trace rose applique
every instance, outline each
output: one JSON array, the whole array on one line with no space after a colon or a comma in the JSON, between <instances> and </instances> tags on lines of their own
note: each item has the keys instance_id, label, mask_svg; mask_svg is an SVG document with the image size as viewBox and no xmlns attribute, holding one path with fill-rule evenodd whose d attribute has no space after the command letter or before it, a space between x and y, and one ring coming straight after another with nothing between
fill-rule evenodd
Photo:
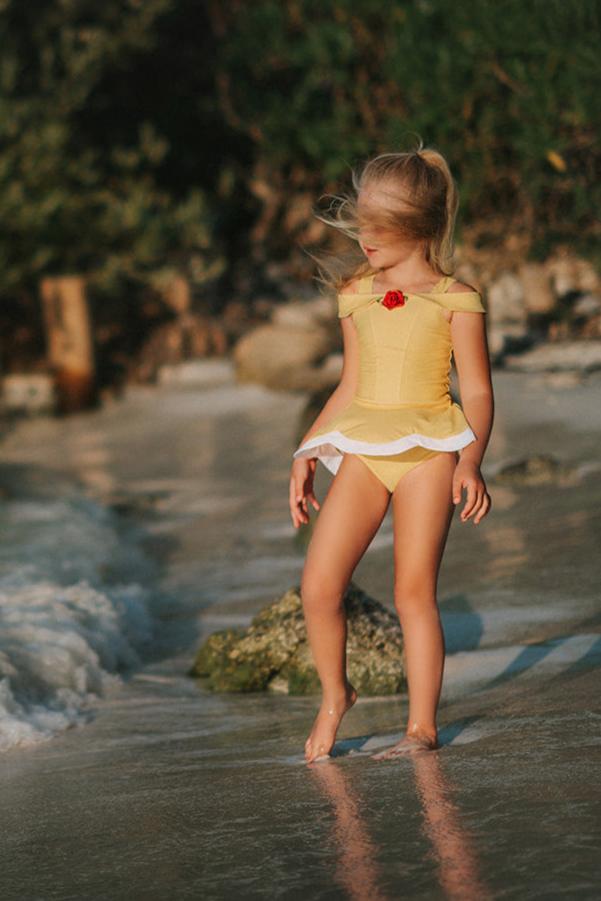
<instances>
[{"instance_id":1,"label":"rose applique","mask_svg":"<svg viewBox=\"0 0 601 901\"><path fill-rule=\"evenodd\" d=\"M399 306L403 306L406 302L406 298L402 291L396 290L390 290L386 292L381 304L389 310Z\"/></svg>"}]
</instances>

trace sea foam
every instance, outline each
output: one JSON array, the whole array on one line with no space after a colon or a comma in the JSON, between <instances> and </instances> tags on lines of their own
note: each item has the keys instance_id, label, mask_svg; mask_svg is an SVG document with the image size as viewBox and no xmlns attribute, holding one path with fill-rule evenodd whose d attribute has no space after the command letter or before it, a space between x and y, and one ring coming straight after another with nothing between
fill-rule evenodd
<instances>
[{"instance_id":1,"label":"sea foam","mask_svg":"<svg viewBox=\"0 0 601 901\"><path fill-rule=\"evenodd\" d=\"M73 493L69 497L3 500L0 506L0 527L3 538L0 549L0 751L40 742L67 728L85 722L95 701L111 686L121 683L124 674L138 667L154 636L148 590L137 581L119 581L120 574L142 574L145 558L135 542L120 531L114 512L82 495Z\"/></svg>"}]
</instances>

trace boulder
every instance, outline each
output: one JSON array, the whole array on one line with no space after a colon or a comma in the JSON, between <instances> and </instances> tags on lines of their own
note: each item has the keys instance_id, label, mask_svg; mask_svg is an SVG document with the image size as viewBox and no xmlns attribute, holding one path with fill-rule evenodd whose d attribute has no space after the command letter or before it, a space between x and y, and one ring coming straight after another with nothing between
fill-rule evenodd
<instances>
[{"instance_id":1,"label":"boulder","mask_svg":"<svg viewBox=\"0 0 601 901\"><path fill-rule=\"evenodd\" d=\"M505 358L505 355L511 352L517 352L530 346L532 342L529 332L524 326L518 323L491 323L487 332L488 345L492 360L493 365L500 365Z\"/></svg>"},{"instance_id":2,"label":"boulder","mask_svg":"<svg viewBox=\"0 0 601 901\"><path fill-rule=\"evenodd\" d=\"M0 414L17 414L33 415L55 413L57 408L57 395L54 377L51 373L14 373L5 375L0 382Z\"/></svg>"},{"instance_id":3,"label":"boulder","mask_svg":"<svg viewBox=\"0 0 601 901\"><path fill-rule=\"evenodd\" d=\"M545 262L545 266L551 277L555 293L560 296L574 292L594 292L599 290L600 284L599 275L594 266L590 261L573 256L569 251L557 253Z\"/></svg>"},{"instance_id":4,"label":"boulder","mask_svg":"<svg viewBox=\"0 0 601 901\"><path fill-rule=\"evenodd\" d=\"M580 296L574 301L572 309L572 316L576 319L583 319L587 320L601 313L601 295L590 292Z\"/></svg>"},{"instance_id":5,"label":"boulder","mask_svg":"<svg viewBox=\"0 0 601 901\"><path fill-rule=\"evenodd\" d=\"M506 270L494 281L490 284L487 297L487 307L489 311L489 320L487 324L488 345L494 361L499 361L506 352L519 349L529 343L529 336L528 315L525 304L524 295L524 288L520 279L517 275Z\"/></svg>"},{"instance_id":6,"label":"boulder","mask_svg":"<svg viewBox=\"0 0 601 901\"><path fill-rule=\"evenodd\" d=\"M228 340L222 324L216 318L194 314L185 314L177 318L163 323L152 331L144 341L137 355L127 365L129 379L140 383L155 382L162 367L175 365L187 360L205 358L211 355L222 355L227 352Z\"/></svg>"},{"instance_id":7,"label":"boulder","mask_svg":"<svg viewBox=\"0 0 601 901\"><path fill-rule=\"evenodd\" d=\"M523 331L527 331L527 313L524 300L524 288L521 280L517 275L506 270L489 286L488 294L490 317L491 323L512 325L514 329L518 327Z\"/></svg>"},{"instance_id":8,"label":"boulder","mask_svg":"<svg viewBox=\"0 0 601 901\"><path fill-rule=\"evenodd\" d=\"M183 361L178 363L160 366L157 372L157 382L161 385L167 385L190 386L208 388L232 384L234 380L233 368L228 358L224 357L212 357Z\"/></svg>"},{"instance_id":9,"label":"boulder","mask_svg":"<svg viewBox=\"0 0 601 901\"><path fill-rule=\"evenodd\" d=\"M309 328L269 323L260 326L245 334L234 347L232 356L236 369L237 380L241 383L253 382L278 390L314 390L314 385L323 383L323 375L314 372L316 366L326 358L331 349L331 337L328 329L314 326Z\"/></svg>"},{"instance_id":10,"label":"boulder","mask_svg":"<svg viewBox=\"0 0 601 901\"><path fill-rule=\"evenodd\" d=\"M309 300L300 300L277 304L272 313L272 322L280 326L288 326L301 329L313 329L321 324L332 320L336 314L335 304L328 298L319 296Z\"/></svg>"},{"instance_id":11,"label":"boulder","mask_svg":"<svg viewBox=\"0 0 601 901\"><path fill-rule=\"evenodd\" d=\"M523 288L524 304L527 312L537 314L546 314L551 312L556 305L556 298L553 290L550 276L545 265L541 263L527 262L520 266L518 274Z\"/></svg>"},{"instance_id":12,"label":"boulder","mask_svg":"<svg viewBox=\"0 0 601 901\"><path fill-rule=\"evenodd\" d=\"M248 628L230 629L214 632L200 647L189 675L206 679L207 688L217 692L246 692L273 691L297 695L319 694L321 690L307 637L299 586L294 587L255 616ZM347 616L347 669L349 677L359 694L365 696L381 696L398 694L406 689L402 633L397 615L350 582L344 597L344 604Z\"/></svg>"},{"instance_id":13,"label":"boulder","mask_svg":"<svg viewBox=\"0 0 601 901\"><path fill-rule=\"evenodd\" d=\"M561 485L571 485L578 481L578 469L568 464L564 464L549 454L536 454L510 463L500 464L494 472L493 477L495 481L501 484L521 486L531 486L549 483L555 483Z\"/></svg>"},{"instance_id":14,"label":"boulder","mask_svg":"<svg viewBox=\"0 0 601 901\"><path fill-rule=\"evenodd\" d=\"M601 338L601 312L600 314L593 316L586 320L580 331L580 337L587 339L594 338L592 339Z\"/></svg>"},{"instance_id":15,"label":"boulder","mask_svg":"<svg viewBox=\"0 0 601 901\"><path fill-rule=\"evenodd\" d=\"M507 369L528 372L554 371L571 370L586 372L601 369L601 340L596 339L564 341L543 343L531 349L519 354L508 354L504 361Z\"/></svg>"}]
</instances>

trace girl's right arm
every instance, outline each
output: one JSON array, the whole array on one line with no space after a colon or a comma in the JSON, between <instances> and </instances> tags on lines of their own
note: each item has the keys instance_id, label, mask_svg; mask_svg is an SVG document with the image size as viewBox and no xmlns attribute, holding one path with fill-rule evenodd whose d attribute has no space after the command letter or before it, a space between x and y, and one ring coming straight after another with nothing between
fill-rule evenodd
<instances>
[{"instance_id":1,"label":"girl's right arm","mask_svg":"<svg viewBox=\"0 0 601 901\"><path fill-rule=\"evenodd\" d=\"M339 384L330 396L317 417L299 443L304 443L325 423L349 404L355 395L358 383L359 365L359 348L357 332L351 316L340 318L343 340L343 366ZM290 482L290 510L295 529L300 523L309 523L308 508L309 500L317 511L320 506L313 492L313 481L317 458L300 458L293 461Z\"/></svg>"}]
</instances>

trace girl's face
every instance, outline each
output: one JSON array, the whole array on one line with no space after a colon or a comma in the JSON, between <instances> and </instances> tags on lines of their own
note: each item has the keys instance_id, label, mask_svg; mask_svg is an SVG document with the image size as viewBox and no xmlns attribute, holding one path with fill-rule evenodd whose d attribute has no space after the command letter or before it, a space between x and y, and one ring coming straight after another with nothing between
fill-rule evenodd
<instances>
[{"instance_id":1,"label":"girl's face","mask_svg":"<svg viewBox=\"0 0 601 901\"><path fill-rule=\"evenodd\" d=\"M380 226L367 224L361 226L359 230L359 243L371 266L378 269L385 268L396 265L409 258L416 251L416 240L408 238L404 239L399 235ZM357 199L359 213L365 215L368 219L371 210L376 214L390 205L391 196L384 185L368 185L361 189Z\"/></svg>"}]
</instances>

